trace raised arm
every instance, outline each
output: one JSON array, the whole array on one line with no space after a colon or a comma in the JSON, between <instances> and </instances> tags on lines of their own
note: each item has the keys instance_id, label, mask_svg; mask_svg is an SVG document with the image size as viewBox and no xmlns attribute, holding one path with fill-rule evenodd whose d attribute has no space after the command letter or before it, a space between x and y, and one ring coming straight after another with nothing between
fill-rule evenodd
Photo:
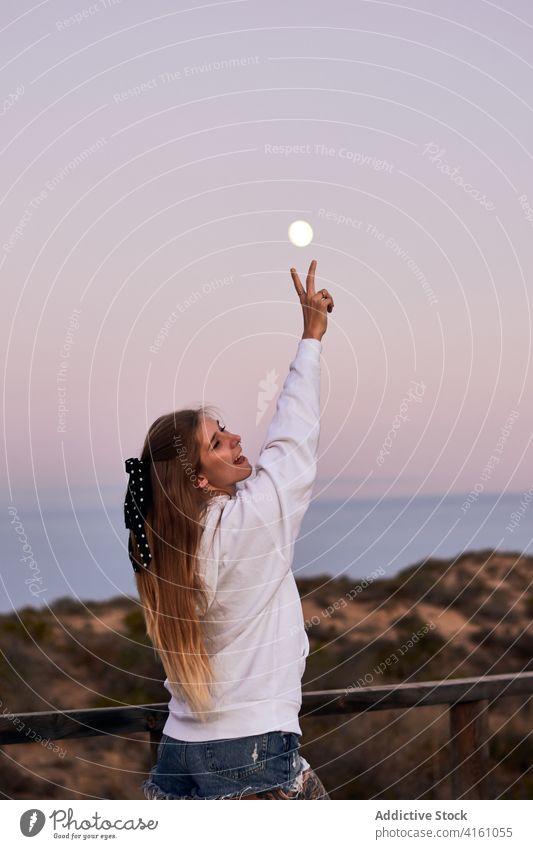
<instances>
[{"instance_id":1,"label":"raised arm","mask_svg":"<svg viewBox=\"0 0 533 849\"><path fill-rule=\"evenodd\" d=\"M276 410L268 429L255 469L255 474L239 484L236 501L228 511L228 518L241 528L240 537L243 549L251 539L248 534L254 535L252 548L256 550L261 537L266 548L277 547L285 560L292 560L293 547L310 500L317 469L320 422L320 357L322 349L322 338L327 328L327 310L334 308L333 300L325 289L315 293L314 278L316 261L312 261L304 289L295 270L291 269L292 278L303 310L304 331L277 402Z\"/></svg>"}]
</instances>

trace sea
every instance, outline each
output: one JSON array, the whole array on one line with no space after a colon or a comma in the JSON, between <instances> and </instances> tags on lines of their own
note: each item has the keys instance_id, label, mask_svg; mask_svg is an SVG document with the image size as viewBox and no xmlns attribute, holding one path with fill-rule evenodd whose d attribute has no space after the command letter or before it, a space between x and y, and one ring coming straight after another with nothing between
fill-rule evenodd
<instances>
[{"instance_id":1,"label":"sea","mask_svg":"<svg viewBox=\"0 0 533 849\"><path fill-rule=\"evenodd\" d=\"M293 571L297 577L320 575L358 579L367 577L381 566L386 576L393 576L406 567L430 558L453 558L467 551L489 549L520 554L533 552L532 530L533 498L519 492L502 495L482 493L470 501L467 509L464 495L383 498L370 500L313 500L304 518L294 552ZM24 507L25 501L16 501L5 505L2 538L0 613L24 607L44 608L59 598L68 597L84 602L104 600L123 595L137 597L132 568L127 554L127 533L123 521L123 507L119 496L95 504L85 503L75 508L41 499L39 506Z\"/></svg>"}]
</instances>

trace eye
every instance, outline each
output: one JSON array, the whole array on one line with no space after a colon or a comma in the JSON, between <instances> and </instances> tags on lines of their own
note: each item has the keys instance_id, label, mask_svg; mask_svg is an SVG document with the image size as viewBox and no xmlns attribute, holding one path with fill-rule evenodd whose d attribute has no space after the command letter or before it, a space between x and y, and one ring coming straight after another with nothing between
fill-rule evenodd
<instances>
[{"instance_id":1,"label":"eye","mask_svg":"<svg viewBox=\"0 0 533 849\"><path fill-rule=\"evenodd\" d=\"M220 423L221 422L217 420L217 423L219 427L219 430L223 432L226 430L226 426L225 425ZM216 448L220 444L218 440L213 446L213 448Z\"/></svg>"}]
</instances>

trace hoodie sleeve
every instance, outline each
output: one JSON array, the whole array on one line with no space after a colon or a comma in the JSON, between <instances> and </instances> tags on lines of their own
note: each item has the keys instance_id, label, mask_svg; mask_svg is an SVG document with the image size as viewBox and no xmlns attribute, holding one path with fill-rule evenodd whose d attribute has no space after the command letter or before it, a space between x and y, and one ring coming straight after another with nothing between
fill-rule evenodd
<instances>
[{"instance_id":1,"label":"hoodie sleeve","mask_svg":"<svg viewBox=\"0 0 533 849\"><path fill-rule=\"evenodd\" d=\"M255 468L249 477L237 485L236 497L226 511L229 523L238 534L232 538L233 556L248 554L250 561L276 550L286 563L292 563L293 548L305 513L309 505L317 470L320 423L320 357L323 343L316 339L301 339L278 399L275 413L271 421Z\"/></svg>"}]
</instances>

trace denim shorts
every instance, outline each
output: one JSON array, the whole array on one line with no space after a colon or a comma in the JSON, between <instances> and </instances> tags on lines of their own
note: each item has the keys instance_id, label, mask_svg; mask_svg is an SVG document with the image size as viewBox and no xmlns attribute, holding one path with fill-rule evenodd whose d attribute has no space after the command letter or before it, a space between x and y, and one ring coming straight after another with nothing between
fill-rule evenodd
<instances>
[{"instance_id":1,"label":"denim shorts","mask_svg":"<svg viewBox=\"0 0 533 849\"><path fill-rule=\"evenodd\" d=\"M163 733L158 749L157 760L142 788L147 799L214 799L235 798L276 788L282 788L288 792L297 791L302 783L302 774L310 765L299 754L300 735L291 732L273 731L256 735L198 742L180 741Z\"/></svg>"}]
</instances>

